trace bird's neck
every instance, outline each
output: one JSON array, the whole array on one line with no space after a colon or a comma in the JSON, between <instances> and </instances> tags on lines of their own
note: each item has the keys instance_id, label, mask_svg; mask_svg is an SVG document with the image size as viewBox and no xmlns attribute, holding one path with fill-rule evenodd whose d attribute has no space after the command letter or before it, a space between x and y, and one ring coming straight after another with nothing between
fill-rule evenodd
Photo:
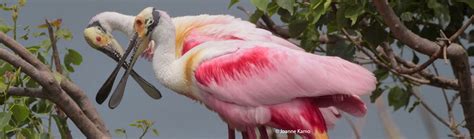
<instances>
[{"instance_id":1,"label":"bird's neck","mask_svg":"<svg viewBox=\"0 0 474 139\"><path fill-rule=\"evenodd\" d=\"M174 23L173 25L170 19L169 21L164 21L159 24L153 33L152 40L156 43L152 62L154 71L156 77L159 81L161 83L168 88L176 92L180 93L184 92L182 85L183 84L182 71L177 61L178 61L175 55L176 51L177 51L175 45L176 45L175 36L176 33Z\"/></svg>"},{"instance_id":2,"label":"bird's neck","mask_svg":"<svg viewBox=\"0 0 474 139\"><path fill-rule=\"evenodd\" d=\"M104 25L104 28L108 28L106 29L111 32L117 30L125 34L130 38L133 36L133 22L135 17L133 16L126 15L115 12L104 12L98 15L97 15L99 19L103 18L102 19L106 25Z\"/></svg>"}]
</instances>

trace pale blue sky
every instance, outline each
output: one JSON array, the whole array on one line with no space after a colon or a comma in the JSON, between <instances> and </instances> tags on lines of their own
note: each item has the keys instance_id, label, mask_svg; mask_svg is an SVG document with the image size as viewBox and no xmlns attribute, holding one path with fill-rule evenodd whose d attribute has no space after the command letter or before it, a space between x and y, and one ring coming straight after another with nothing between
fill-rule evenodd
<instances>
[{"instance_id":1,"label":"pale blue sky","mask_svg":"<svg viewBox=\"0 0 474 139\"><path fill-rule=\"evenodd\" d=\"M68 0L30 0L21 12L19 23L23 25L30 24L35 25L42 24L45 18L51 19L62 18L64 27L69 28L73 33L74 37L73 41L60 41L58 46L73 48L82 53L84 59L83 63L70 77L87 92L89 98L94 98L98 89L105 80L116 64L111 59L89 47L84 40L82 32L91 17L98 13L105 11L114 11L126 14L134 15L146 7L153 6L166 11L172 16L177 16L203 14L230 14L240 17L246 18L244 14L235 8L227 10L228 0L176 0L172 1L156 0L84 0L80 1ZM177 94L161 86L154 78L150 62L142 60L135 67L136 71L161 90L163 94L163 99L158 101L149 98L133 80L129 80L124 98L118 108L111 110L105 105L96 105L99 112L104 119L108 127L112 131L117 128L126 128L130 138L134 138L139 136L136 130L127 125L137 119L147 119L155 121L155 126L160 132L159 138L169 139L196 138L214 138L219 139L227 137L226 125L217 115L198 103ZM428 138L426 131L422 124L418 110L416 110L410 114L401 110L396 112L390 112L398 125L402 134L408 138ZM376 107L368 101L368 96L364 97L368 105L368 114L364 121L366 121L362 134L363 138L372 139L385 138L385 133L377 115ZM440 91L429 87L422 87L422 94L428 98L428 102L441 116L446 117L446 108ZM343 139L352 137L352 132L345 120L340 120L334 129L330 131L329 136L336 139ZM435 121L440 137L446 138L447 128ZM128 42L122 34L113 33L123 46L127 46ZM84 136L71 124L73 135L79 138ZM451 74L446 65L439 63L442 73ZM247 0L238 4L250 9L254 9ZM9 18L5 12L1 11L0 18ZM461 115L460 107L455 107L457 115ZM154 138L152 135L147 138ZM423 56L422 60L427 58Z\"/></svg>"}]
</instances>

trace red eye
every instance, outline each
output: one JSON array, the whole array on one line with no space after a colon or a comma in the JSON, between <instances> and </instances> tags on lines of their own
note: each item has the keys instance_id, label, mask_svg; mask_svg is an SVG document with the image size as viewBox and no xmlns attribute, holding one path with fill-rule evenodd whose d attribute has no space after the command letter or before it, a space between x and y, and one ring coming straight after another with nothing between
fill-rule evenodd
<instances>
[{"instance_id":1,"label":"red eye","mask_svg":"<svg viewBox=\"0 0 474 139\"><path fill-rule=\"evenodd\" d=\"M96 40L99 42L101 42L101 37L97 36L99 37L96 37Z\"/></svg>"}]
</instances>

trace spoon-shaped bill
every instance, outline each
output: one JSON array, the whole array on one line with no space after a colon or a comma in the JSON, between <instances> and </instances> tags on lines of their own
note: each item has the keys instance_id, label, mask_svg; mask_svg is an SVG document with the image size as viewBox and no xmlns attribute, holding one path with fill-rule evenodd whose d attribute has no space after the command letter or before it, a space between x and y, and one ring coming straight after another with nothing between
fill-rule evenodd
<instances>
[{"instance_id":1,"label":"spoon-shaped bill","mask_svg":"<svg viewBox=\"0 0 474 139\"><path fill-rule=\"evenodd\" d=\"M135 33L129 45L129 46L124 54L111 74L104 83L99 90L96 96L96 102L100 104L102 104L108 96L109 95L114 82L117 75L119 71L122 64L123 64L130 53L135 46L136 40L138 35ZM131 69L133 68L128 68Z\"/></svg>"},{"instance_id":2,"label":"spoon-shaped bill","mask_svg":"<svg viewBox=\"0 0 474 139\"><path fill-rule=\"evenodd\" d=\"M131 46L128 47L131 47L132 45L131 44L136 44L132 47L134 48L134 51L129 63L130 65L128 66L130 66L123 75L119 83L113 93L110 100L109 101L109 108L113 109L119 105L124 94L124 92L128 78L130 74L131 70L141 54L142 54L147 45L141 45L142 43L141 39L139 40L136 38L134 38L130 43Z\"/></svg>"}]
</instances>

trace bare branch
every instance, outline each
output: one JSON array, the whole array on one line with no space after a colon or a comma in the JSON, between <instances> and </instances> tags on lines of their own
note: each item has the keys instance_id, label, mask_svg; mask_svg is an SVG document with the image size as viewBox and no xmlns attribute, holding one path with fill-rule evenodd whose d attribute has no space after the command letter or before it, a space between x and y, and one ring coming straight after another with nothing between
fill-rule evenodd
<instances>
[{"instance_id":1,"label":"bare branch","mask_svg":"<svg viewBox=\"0 0 474 139\"><path fill-rule=\"evenodd\" d=\"M366 50L356 41L351 37L350 36L348 32L343 28L342 30L343 34L345 34L348 39L354 44L355 44L356 48L361 51L378 65L384 68L397 75L399 75L403 77L408 79L417 83L424 84L428 84L429 82L429 81L404 74L401 74L396 71L381 61L377 58L370 54L372 52L370 52Z\"/></svg>"},{"instance_id":2,"label":"bare branch","mask_svg":"<svg viewBox=\"0 0 474 139\"><path fill-rule=\"evenodd\" d=\"M46 65L39 63L38 67L46 67L45 69L39 70L34 67L28 63L24 60L13 54L4 49L0 48L0 58L11 64L15 67L21 67L22 72L26 73L28 75L42 86L46 93L46 97L54 103L58 105L70 118L81 131L85 135L89 138L109 138L106 134L102 133L95 125L83 112L79 107L61 88L51 72L49 70ZM13 40L13 42L7 41L12 39L0 32L0 41L8 47L18 49L24 56L22 57L34 57L31 53L27 52L23 52L24 47ZM33 61L39 61L34 59Z\"/></svg>"},{"instance_id":3,"label":"bare branch","mask_svg":"<svg viewBox=\"0 0 474 139\"><path fill-rule=\"evenodd\" d=\"M433 116L444 125L448 127L450 127L449 123L445 120L431 109L432 108L428 106L421 97L415 90L411 89L410 89L407 91L417 98L421 105Z\"/></svg>"},{"instance_id":4,"label":"bare branch","mask_svg":"<svg viewBox=\"0 0 474 139\"><path fill-rule=\"evenodd\" d=\"M46 95L42 88L32 88L14 87L10 87L7 92L8 95L15 96L22 96L38 98L46 98Z\"/></svg>"},{"instance_id":5,"label":"bare branch","mask_svg":"<svg viewBox=\"0 0 474 139\"><path fill-rule=\"evenodd\" d=\"M466 126L469 130L472 139L474 136L474 95L473 93L470 68L467 53L461 45L453 43L447 49L447 57L449 58L455 76L458 80L459 88L459 92L461 96L461 104L463 109L464 115L466 122ZM426 55L431 55L435 54L438 49L441 49L436 43L421 37L417 35L412 32L402 24L398 17L393 10L389 5L387 0L374 0L373 2L376 8L389 28L393 36L403 43L407 44L411 48L417 51ZM441 46L446 45L444 42L440 44Z\"/></svg>"},{"instance_id":6,"label":"bare branch","mask_svg":"<svg viewBox=\"0 0 474 139\"><path fill-rule=\"evenodd\" d=\"M426 68L430 65L441 56L443 51L442 50L444 49L438 49L428 60L420 65L416 65L415 67L409 69L401 68L400 68L398 72L404 74L411 74L416 73ZM442 47L444 47L443 45Z\"/></svg>"},{"instance_id":7,"label":"bare branch","mask_svg":"<svg viewBox=\"0 0 474 139\"><path fill-rule=\"evenodd\" d=\"M47 24L49 36L50 39L53 52L52 55L56 70L58 73L63 74L63 72L59 56L59 51L56 44L57 42L57 40L53 30L52 26L46 18L45 20L46 24Z\"/></svg>"},{"instance_id":8,"label":"bare branch","mask_svg":"<svg viewBox=\"0 0 474 139\"><path fill-rule=\"evenodd\" d=\"M104 133L109 135L110 137L110 134L107 129L104 122L101 118L99 114L96 109L87 96L85 92L76 85L67 79L63 79L60 84L62 89L76 102L88 118Z\"/></svg>"},{"instance_id":9,"label":"bare branch","mask_svg":"<svg viewBox=\"0 0 474 139\"><path fill-rule=\"evenodd\" d=\"M276 25L273 21L268 15L264 14L261 18L266 25L270 30L272 32L275 34L276 34L286 39L290 38L290 34L288 29L284 29L279 26Z\"/></svg>"},{"instance_id":10,"label":"bare branch","mask_svg":"<svg viewBox=\"0 0 474 139\"><path fill-rule=\"evenodd\" d=\"M465 30L473 23L474 23L474 15L472 16L471 16L467 22L459 29L452 35L450 35L452 36L448 39L452 42L457 38L464 33Z\"/></svg>"},{"instance_id":11,"label":"bare branch","mask_svg":"<svg viewBox=\"0 0 474 139\"><path fill-rule=\"evenodd\" d=\"M389 6L387 0L374 0L373 2L377 10L387 25L389 27L392 34L396 38L402 42L406 44L411 48L417 51L427 55L431 55L435 53L439 48L437 44L431 41L421 37L410 31L405 25L401 23L398 16L394 13L393 9Z\"/></svg>"},{"instance_id":12,"label":"bare branch","mask_svg":"<svg viewBox=\"0 0 474 139\"><path fill-rule=\"evenodd\" d=\"M2 43L6 46L12 50L17 54L23 59L24 59L29 63L30 63L35 67L42 70L47 69L49 68L47 66L43 64L37 59L25 48L20 44L13 39L9 37L5 34L1 32L0 33L0 43Z\"/></svg>"}]
</instances>

